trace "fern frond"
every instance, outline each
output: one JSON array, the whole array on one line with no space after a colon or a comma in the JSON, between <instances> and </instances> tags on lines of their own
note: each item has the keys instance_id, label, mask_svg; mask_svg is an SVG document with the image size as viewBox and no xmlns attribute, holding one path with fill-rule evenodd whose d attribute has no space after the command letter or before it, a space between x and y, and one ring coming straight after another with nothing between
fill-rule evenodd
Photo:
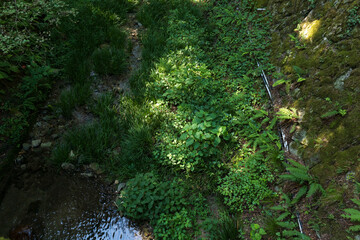
<instances>
[{"instance_id":1,"label":"fern frond","mask_svg":"<svg viewBox=\"0 0 360 240\"><path fill-rule=\"evenodd\" d=\"M290 174L285 174L278 176L282 179L296 182L298 179L294 176Z\"/></svg>"},{"instance_id":2,"label":"fern frond","mask_svg":"<svg viewBox=\"0 0 360 240\"><path fill-rule=\"evenodd\" d=\"M280 221L279 222L283 220L291 214L292 213L286 212L282 213L277 219L276 217L276 221Z\"/></svg>"},{"instance_id":3,"label":"fern frond","mask_svg":"<svg viewBox=\"0 0 360 240\"><path fill-rule=\"evenodd\" d=\"M302 197L305 195L308 189L307 185L300 188L300 189L294 198L291 203L294 204L296 204L301 198Z\"/></svg>"},{"instance_id":4,"label":"fern frond","mask_svg":"<svg viewBox=\"0 0 360 240\"><path fill-rule=\"evenodd\" d=\"M360 200L355 199L351 199L351 201L352 201L359 206L360 206Z\"/></svg>"},{"instance_id":5,"label":"fern frond","mask_svg":"<svg viewBox=\"0 0 360 240\"><path fill-rule=\"evenodd\" d=\"M291 202L291 201L288 195L284 193L282 193L282 197L285 201L287 205L288 203L288 206Z\"/></svg>"},{"instance_id":6,"label":"fern frond","mask_svg":"<svg viewBox=\"0 0 360 240\"><path fill-rule=\"evenodd\" d=\"M350 208L348 209L344 209L345 212L351 215L344 215L343 213L342 217L350 219L352 221L360 221L360 211L356 209Z\"/></svg>"},{"instance_id":7,"label":"fern frond","mask_svg":"<svg viewBox=\"0 0 360 240\"><path fill-rule=\"evenodd\" d=\"M347 229L350 231L354 231L352 232L359 231L360 231L360 225L354 225L356 226L352 226Z\"/></svg>"},{"instance_id":8,"label":"fern frond","mask_svg":"<svg viewBox=\"0 0 360 240\"><path fill-rule=\"evenodd\" d=\"M293 166L298 168L301 169L302 169L307 172L309 170L308 167L305 166L297 162L292 159L287 159Z\"/></svg>"},{"instance_id":9,"label":"fern frond","mask_svg":"<svg viewBox=\"0 0 360 240\"><path fill-rule=\"evenodd\" d=\"M298 183L299 182L306 181L311 181L313 178L306 172L304 172L304 171L297 168L289 168L287 169L290 173L290 174L297 178Z\"/></svg>"},{"instance_id":10,"label":"fern frond","mask_svg":"<svg viewBox=\"0 0 360 240\"><path fill-rule=\"evenodd\" d=\"M293 229L296 225L295 223L291 222L277 222L278 225L283 228L289 229Z\"/></svg>"},{"instance_id":11,"label":"fern frond","mask_svg":"<svg viewBox=\"0 0 360 240\"><path fill-rule=\"evenodd\" d=\"M301 236L301 233L299 231L295 230L284 230L283 232L282 230L282 234L284 237L288 237Z\"/></svg>"},{"instance_id":12,"label":"fern frond","mask_svg":"<svg viewBox=\"0 0 360 240\"><path fill-rule=\"evenodd\" d=\"M274 206L270 208L271 210L278 211L284 211L285 209L283 206L279 205L275 206Z\"/></svg>"},{"instance_id":13,"label":"fern frond","mask_svg":"<svg viewBox=\"0 0 360 240\"><path fill-rule=\"evenodd\" d=\"M312 183L310 186L310 188L306 196L308 198L315 194L315 193L319 191L324 192L324 190L320 184L318 183Z\"/></svg>"}]
</instances>

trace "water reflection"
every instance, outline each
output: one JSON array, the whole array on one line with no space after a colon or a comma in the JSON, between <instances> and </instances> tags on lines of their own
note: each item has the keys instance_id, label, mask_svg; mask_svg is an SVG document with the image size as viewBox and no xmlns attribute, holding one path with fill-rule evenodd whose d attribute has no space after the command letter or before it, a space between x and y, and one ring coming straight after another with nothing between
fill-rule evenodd
<instances>
[{"instance_id":1,"label":"water reflection","mask_svg":"<svg viewBox=\"0 0 360 240\"><path fill-rule=\"evenodd\" d=\"M101 183L95 180L73 175L66 175L48 172L38 172L29 174L21 174L16 178L8 189L0 205L0 217L2 223L0 225L0 236L9 237L9 231L14 240L20 233L16 231L31 232L31 239L72 240L96 239L107 240L120 240L118 239L135 240L142 239L137 229L125 218L121 218L114 204L113 187Z\"/></svg>"}]
</instances>

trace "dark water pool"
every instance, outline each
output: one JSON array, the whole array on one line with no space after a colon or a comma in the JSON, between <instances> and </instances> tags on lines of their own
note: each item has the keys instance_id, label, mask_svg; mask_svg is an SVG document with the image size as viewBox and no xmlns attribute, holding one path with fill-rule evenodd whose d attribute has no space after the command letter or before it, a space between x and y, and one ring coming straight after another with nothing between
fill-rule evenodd
<instances>
[{"instance_id":1,"label":"dark water pool","mask_svg":"<svg viewBox=\"0 0 360 240\"><path fill-rule=\"evenodd\" d=\"M12 234L12 239L43 239L47 240L82 239L117 239L142 239L137 229L126 219L121 217L117 211L114 202L113 187L90 178L83 177L79 175L61 173L40 169L35 172L26 170L18 172L7 189L0 206L0 237L8 237ZM20 238L21 231L23 235L31 235L31 238Z\"/></svg>"}]
</instances>

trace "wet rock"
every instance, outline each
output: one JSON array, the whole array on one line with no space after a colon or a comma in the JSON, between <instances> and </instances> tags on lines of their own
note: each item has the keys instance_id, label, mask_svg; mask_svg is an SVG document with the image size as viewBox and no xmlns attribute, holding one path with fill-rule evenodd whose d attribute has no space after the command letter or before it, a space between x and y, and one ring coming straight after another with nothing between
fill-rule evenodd
<instances>
[{"instance_id":1,"label":"wet rock","mask_svg":"<svg viewBox=\"0 0 360 240\"><path fill-rule=\"evenodd\" d=\"M75 166L74 165L70 163L65 162L61 164L61 168L65 170L74 170L75 168Z\"/></svg>"},{"instance_id":2,"label":"wet rock","mask_svg":"<svg viewBox=\"0 0 360 240\"><path fill-rule=\"evenodd\" d=\"M12 230L11 228L9 235L10 239L15 240L25 240L36 239L36 237L31 226L27 225L22 225L15 227Z\"/></svg>"},{"instance_id":3,"label":"wet rock","mask_svg":"<svg viewBox=\"0 0 360 240\"><path fill-rule=\"evenodd\" d=\"M69 158L70 158L74 159L76 156L73 151L72 149L69 154Z\"/></svg>"},{"instance_id":4,"label":"wet rock","mask_svg":"<svg viewBox=\"0 0 360 240\"><path fill-rule=\"evenodd\" d=\"M126 184L127 183L120 183L117 188L117 192L119 192L123 189L125 188Z\"/></svg>"},{"instance_id":5,"label":"wet rock","mask_svg":"<svg viewBox=\"0 0 360 240\"><path fill-rule=\"evenodd\" d=\"M310 160L309 166L312 167L319 163L320 161L320 156L317 152L317 154L312 155L309 160Z\"/></svg>"},{"instance_id":6,"label":"wet rock","mask_svg":"<svg viewBox=\"0 0 360 240\"><path fill-rule=\"evenodd\" d=\"M45 143L41 143L41 148L50 148L52 144L51 142L47 142Z\"/></svg>"},{"instance_id":7,"label":"wet rock","mask_svg":"<svg viewBox=\"0 0 360 240\"><path fill-rule=\"evenodd\" d=\"M90 169L97 174L98 174L98 175L103 173L103 172L98 163L91 163L89 166Z\"/></svg>"},{"instance_id":8,"label":"wet rock","mask_svg":"<svg viewBox=\"0 0 360 240\"><path fill-rule=\"evenodd\" d=\"M52 133L51 138L55 140L56 139L60 136L57 134L53 134Z\"/></svg>"},{"instance_id":9,"label":"wet rock","mask_svg":"<svg viewBox=\"0 0 360 240\"><path fill-rule=\"evenodd\" d=\"M290 153L294 155L295 156L300 157L300 156L299 152L297 148L297 144L295 142L291 142L289 146L289 149Z\"/></svg>"},{"instance_id":10,"label":"wet rock","mask_svg":"<svg viewBox=\"0 0 360 240\"><path fill-rule=\"evenodd\" d=\"M90 172L86 172L88 173L82 173L80 174L81 176L89 178L94 177L94 174Z\"/></svg>"},{"instance_id":11,"label":"wet rock","mask_svg":"<svg viewBox=\"0 0 360 240\"><path fill-rule=\"evenodd\" d=\"M39 147L41 143L41 139L35 139L37 140L32 140L32 147L35 148Z\"/></svg>"},{"instance_id":12,"label":"wet rock","mask_svg":"<svg viewBox=\"0 0 360 240\"><path fill-rule=\"evenodd\" d=\"M23 164L20 166L21 170L26 170L26 164Z\"/></svg>"},{"instance_id":13,"label":"wet rock","mask_svg":"<svg viewBox=\"0 0 360 240\"><path fill-rule=\"evenodd\" d=\"M23 143L22 147L23 145L23 150L27 151L31 148L31 144L27 143Z\"/></svg>"},{"instance_id":14,"label":"wet rock","mask_svg":"<svg viewBox=\"0 0 360 240\"><path fill-rule=\"evenodd\" d=\"M24 159L25 158L21 155L19 155L15 160L15 164L19 165L23 163Z\"/></svg>"},{"instance_id":15,"label":"wet rock","mask_svg":"<svg viewBox=\"0 0 360 240\"><path fill-rule=\"evenodd\" d=\"M48 121L52 119L54 117L50 115L48 115L42 118L44 121Z\"/></svg>"},{"instance_id":16,"label":"wet rock","mask_svg":"<svg viewBox=\"0 0 360 240\"><path fill-rule=\"evenodd\" d=\"M345 80L349 78L353 69L351 67L345 74L341 76L336 80L334 84L334 88L340 90L344 90L344 84Z\"/></svg>"}]
</instances>

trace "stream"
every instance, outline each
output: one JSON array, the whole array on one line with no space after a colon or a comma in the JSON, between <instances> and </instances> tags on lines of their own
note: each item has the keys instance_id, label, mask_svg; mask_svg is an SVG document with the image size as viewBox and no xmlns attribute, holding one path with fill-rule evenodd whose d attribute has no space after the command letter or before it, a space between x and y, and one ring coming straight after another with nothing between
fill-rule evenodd
<instances>
[{"instance_id":1,"label":"stream","mask_svg":"<svg viewBox=\"0 0 360 240\"><path fill-rule=\"evenodd\" d=\"M94 179L64 172L57 172L51 169L45 170L39 168L37 171L25 170L15 173L17 174L8 188L0 206L0 236L9 237L12 239L110 239L142 239L138 230L126 219L120 216L113 202L115 189L113 185L109 185Z\"/></svg>"},{"instance_id":2,"label":"stream","mask_svg":"<svg viewBox=\"0 0 360 240\"><path fill-rule=\"evenodd\" d=\"M146 228L141 228L144 237L141 236L139 228L135 227L128 219L121 217L115 204L118 184L106 182L102 173L87 166L58 169L48 165L48 161L53 147L61 136L70 128L81 125L93 120L92 116L88 109L76 109L73 114L73 118L69 121L55 117L49 107L55 102L64 86L55 86L48 103L42 108L27 141L23 144L23 148L19 153L15 161L14 171L8 173L10 179L5 190L0 193L0 237L22 240L28 239L54 240L93 239L110 240L115 239L134 240L147 238ZM129 70L126 76L100 79L93 87L94 95L110 92L119 88L123 94L130 94L129 79L131 74L139 68L141 59L141 49L138 37L138 31L143 27L136 19L134 14L130 14L129 18L130 22L127 27L133 47L129 60Z\"/></svg>"}]
</instances>

